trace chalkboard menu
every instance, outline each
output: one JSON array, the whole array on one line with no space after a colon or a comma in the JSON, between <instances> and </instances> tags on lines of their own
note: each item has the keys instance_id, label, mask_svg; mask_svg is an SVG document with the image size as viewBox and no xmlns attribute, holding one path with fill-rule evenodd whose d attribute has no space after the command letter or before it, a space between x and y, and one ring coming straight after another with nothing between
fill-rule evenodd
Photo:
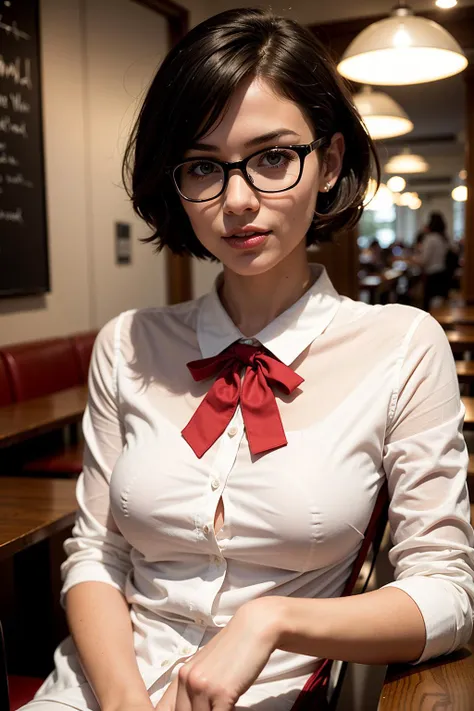
<instances>
[{"instance_id":1,"label":"chalkboard menu","mask_svg":"<svg viewBox=\"0 0 474 711\"><path fill-rule=\"evenodd\" d=\"M43 293L49 290L44 168L42 123L39 42L39 0L0 0L0 296Z\"/></svg>"}]
</instances>

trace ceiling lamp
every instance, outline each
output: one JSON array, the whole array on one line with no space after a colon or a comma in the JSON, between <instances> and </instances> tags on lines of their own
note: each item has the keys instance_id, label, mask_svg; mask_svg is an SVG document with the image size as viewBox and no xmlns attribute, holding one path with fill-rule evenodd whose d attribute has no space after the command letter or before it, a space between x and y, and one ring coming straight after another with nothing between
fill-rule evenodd
<instances>
[{"instance_id":1,"label":"ceiling lamp","mask_svg":"<svg viewBox=\"0 0 474 711\"><path fill-rule=\"evenodd\" d=\"M422 200L417 196L416 197L415 195L408 205L409 209L413 210L417 210L421 208L422 204Z\"/></svg>"},{"instance_id":2,"label":"ceiling lamp","mask_svg":"<svg viewBox=\"0 0 474 711\"><path fill-rule=\"evenodd\" d=\"M399 193L403 191L406 186L406 182L403 177L394 175L387 182L387 186L395 193Z\"/></svg>"},{"instance_id":3,"label":"ceiling lamp","mask_svg":"<svg viewBox=\"0 0 474 711\"><path fill-rule=\"evenodd\" d=\"M419 209L423 203L416 192L405 192L400 195L398 203L400 206L404 206L409 208L413 210Z\"/></svg>"},{"instance_id":4,"label":"ceiling lamp","mask_svg":"<svg viewBox=\"0 0 474 711\"><path fill-rule=\"evenodd\" d=\"M436 3L436 6L442 9L450 9L456 6L457 4L457 0L436 0L435 5Z\"/></svg>"},{"instance_id":5,"label":"ceiling lamp","mask_svg":"<svg viewBox=\"0 0 474 711\"><path fill-rule=\"evenodd\" d=\"M381 183L377 191L377 184L375 180L371 178L365 195L364 204L365 209L374 211L385 210L393 205L393 195L390 189L383 183Z\"/></svg>"},{"instance_id":6,"label":"ceiling lamp","mask_svg":"<svg viewBox=\"0 0 474 711\"><path fill-rule=\"evenodd\" d=\"M464 185L459 185L452 190L451 195L453 199L457 202L463 202L467 201L468 193L467 187Z\"/></svg>"},{"instance_id":7,"label":"ceiling lamp","mask_svg":"<svg viewBox=\"0 0 474 711\"><path fill-rule=\"evenodd\" d=\"M374 90L367 85L364 89L353 97L354 103L362 118L372 139L376 140L403 135L412 131L414 126L401 106L391 98L388 94Z\"/></svg>"},{"instance_id":8,"label":"ceiling lamp","mask_svg":"<svg viewBox=\"0 0 474 711\"><path fill-rule=\"evenodd\" d=\"M403 174L407 174L427 172L429 168L428 164L422 156L416 154L412 154L408 149L404 149L402 153L394 156L388 161L384 168L386 173Z\"/></svg>"},{"instance_id":9,"label":"ceiling lamp","mask_svg":"<svg viewBox=\"0 0 474 711\"><path fill-rule=\"evenodd\" d=\"M338 65L339 72L348 79L363 83L379 85L406 85L424 83L452 76L464 70L468 61L457 41L440 25L426 18L415 16L410 8L400 1L398 6L393 9L391 16L368 26L351 42Z\"/></svg>"}]
</instances>

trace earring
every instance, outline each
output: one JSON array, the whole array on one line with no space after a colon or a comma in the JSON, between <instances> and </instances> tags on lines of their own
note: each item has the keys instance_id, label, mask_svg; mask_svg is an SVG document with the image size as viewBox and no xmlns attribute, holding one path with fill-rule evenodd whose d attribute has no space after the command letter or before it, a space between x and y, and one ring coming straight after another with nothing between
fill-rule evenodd
<instances>
[{"instance_id":1,"label":"earring","mask_svg":"<svg viewBox=\"0 0 474 711\"><path fill-rule=\"evenodd\" d=\"M328 192L331 188L332 187L330 182L327 182L325 186L325 191Z\"/></svg>"}]
</instances>

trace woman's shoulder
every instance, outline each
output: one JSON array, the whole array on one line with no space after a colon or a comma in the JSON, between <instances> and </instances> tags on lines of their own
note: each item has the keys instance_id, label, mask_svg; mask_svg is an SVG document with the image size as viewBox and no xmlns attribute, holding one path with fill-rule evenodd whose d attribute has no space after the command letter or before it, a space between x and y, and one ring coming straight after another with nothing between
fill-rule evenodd
<instances>
[{"instance_id":1,"label":"woman's shoulder","mask_svg":"<svg viewBox=\"0 0 474 711\"><path fill-rule=\"evenodd\" d=\"M436 345L444 348L447 340L444 330L434 318L427 312L417 307L398 303L391 303L384 305L373 305L343 297L345 315L344 321L352 321L355 326L367 335L368 342L373 343L374 339L390 343L393 348L404 348L421 341L428 345Z\"/></svg>"},{"instance_id":2,"label":"woman's shoulder","mask_svg":"<svg viewBox=\"0 0 474 711\"><path fill-rule=\"evenodd\" d=\"M131 346L135 349L142 343L147 342L158 346L163 338L180 339L187 338L193 340L196 330L197 316L201 299L198 299L177 304L158 307L149 307L126 310L113 317L100 328L96 341L95 348L112 356L113 352L119 350L129 350Z\"/></svg>"},{"instance_id":3,"label":"woman's shoulder","mask_svg":"<svg viewBox=\"0 0 474 711\"><path fill-rule=\"evenodd\" d=\"M408 327L413 323L418 322L429 316L427 312L417 307L398 303L378 304L369 304L365 302L351 299L347 297L342 297L343 310L346 314L345 318L351 320L366 320L368 328L384 325L392 330L397 329L402 331Z\"/></svg>"}]
</instances>

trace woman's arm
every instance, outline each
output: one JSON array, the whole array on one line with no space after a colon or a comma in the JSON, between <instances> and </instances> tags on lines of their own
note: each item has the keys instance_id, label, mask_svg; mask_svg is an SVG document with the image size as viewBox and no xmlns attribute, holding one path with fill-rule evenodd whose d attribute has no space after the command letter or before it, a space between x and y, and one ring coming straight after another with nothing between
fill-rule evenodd
<instances>
[{"instance_id":1,"label":"woman's arm","mask_svg":"<svg viewBox=\"0 0 474 711\"><path fill-rule=\"evenodd\" d=\"M153 708L143 681L137 667L133 644L131 623L128 606L122 594L112 586L99 582L83 582L70 589L66 597L67 620L82 663L83 669L103 711L141 709L145 711Z\"/></svg>"},{"instance_id":2,"label":"woman's arm","mask_svg":"<svg viewBox=\"0 0 474 711\"><path fill-rule=\"evenodd\" d=\"M61 568L63 579L62 598L71 632L86 676L103 711L112 711L137 709L148 711L152 706L138 668L134 650L131 619L124 593L127 576L131 569L130 546L118 529L110 511L110 480L115 464L123 449L122 425L117 402L117 372L121 322L120 317L105 326L98 335L92 356L89 377L89 399L83 422L85 443L83 471L78 481L76 491L78 511L72 537L65 542L66 559Z\"/></svg>"},{"instance_id":3,"label":"woman's arm","mask_svg":"<svg viewBox=\"0 0 474 711\"><path fill-rule=\"evenodd\" d=\"M466 480L467 453L462 431L464 409L460 400L454 360L445 334L431 316L419 318L406 335L386 433L383 460L390 496L389 520L393 545L389 557L395 571L395 581L375 591L347 598L308 600L288 599L279 601L281 618L271 613L275 626L276 646L290 651L363 663L420 662L454 651L471 637L474 594L474 542Z\"/></svg>"},{"instance_id":4,"label":"woman's arm","mask_svg":"<svg viewBox=\"0 0 474 711\"><path fill-rule=\"evenodd\" d=\"M412 599L403 591L391 588L382 589L348 597L324 599L306 599L275 597L263 598L248 604L254 606L253 613L256 619L266 619L271 621L267 634L271 635L273 648L299 654L316 655L323 658L338 659L361 664L384 664L415 661L420 657L425 646L426 636L424 621L420 611Z\"/></svg>"}]
</instances>

